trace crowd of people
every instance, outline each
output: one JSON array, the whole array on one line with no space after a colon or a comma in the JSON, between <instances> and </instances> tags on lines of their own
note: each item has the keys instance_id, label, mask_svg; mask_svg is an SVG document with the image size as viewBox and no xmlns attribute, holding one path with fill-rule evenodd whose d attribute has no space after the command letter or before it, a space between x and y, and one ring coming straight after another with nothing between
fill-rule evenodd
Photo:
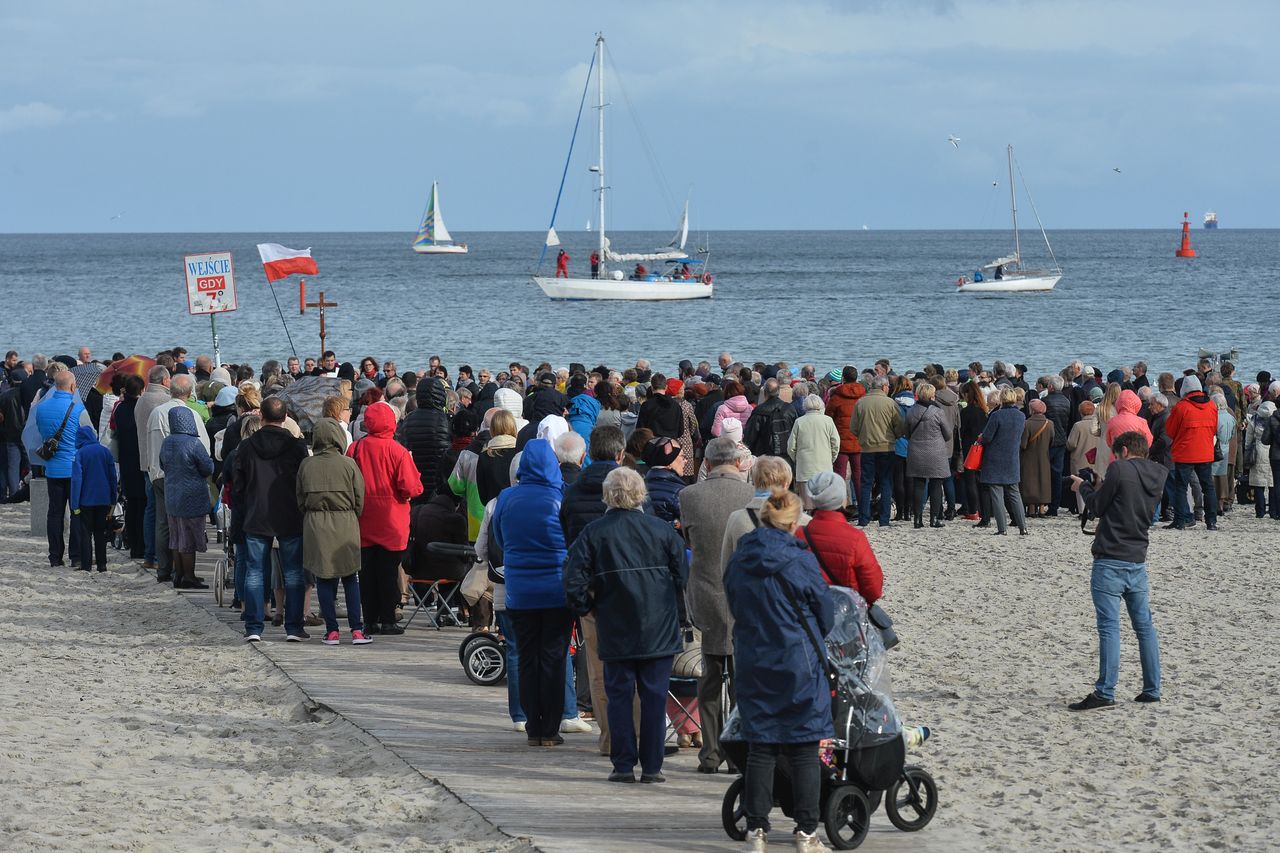
<instances>
[{"instance_id":1,"label":"crowd of people","mask_svg":"<svg viewBox=\"0 0 1280 853\"><path fill-rule=\"evenodd\" d=\"M763 780L781 755L791 759L799 790L816 772L817 743L831 732L805 642L793 642L798 619L820 633L831 617L826 585L848 587L873 605L885 590L883 574L863 527L903 522L927 531L961 520L999 535L1063 513L1097 515L1118 500L1141 516L1141 531L1099 534L1115 595L1095 593L1100 633L1118 620L1115 601L1144 593L1129 609L1138 628L1145 600L1146 528L1216 530L1238 503L1280 521L1280 383L1264 372L1242 385L1231 362L1204 360L1184 371L1149 377L1143 362L1104 373L1077 360L1038 378L1007 362L901 371L884 358L865 370L741 362L722 352L716 363L681 361L667 377L642 359L626 369L574 365L450 371L433 355L424 370L399 374L391 361L340 362L332 351L315 360L219 365L178 348L98 381L123 355L98 363L84 347L76 357L7 354L0 378L0 499L23 500L34 478L45 481L50 565L103 570L112 536L163 583L199 589L194 555L207 550L209 523L219 518L234 555L234 597L248 642L261 641L269 611L289 642L309 640L306 628L323 625L323 643L340 644L337 591L342 586L351 644L403 633L402 608L424 606L412 590L415 579L460 581L472 627L501 631L509 655L508 712L532 747L557 747L566 733L600 730L599 750L611 760L613 782L662 783L668 721L681 717L679 745L698 749L698 772L714 775L731 765L719 741L729 704L753 716L746 801L751 850L761 850L772 798ZM680 701L668 696L668 680L696 648L697 696ZM1084 709L1110 703L1117 656L1103 637L1103 676ZM1144 702L1160 698L1153 626L1144 641ZM797 808L797 849L817 851L816 808ZM303 406L288 389L315 377L329 382L319 401ZM476 564L426 549L433 541L475 547ZM442 618L452 605L438 597L427 604ZM803 613L785 609L786 595L802 597ZM1115 498L1126 482L1144 497Z\"/></svg>"}]
</instances>

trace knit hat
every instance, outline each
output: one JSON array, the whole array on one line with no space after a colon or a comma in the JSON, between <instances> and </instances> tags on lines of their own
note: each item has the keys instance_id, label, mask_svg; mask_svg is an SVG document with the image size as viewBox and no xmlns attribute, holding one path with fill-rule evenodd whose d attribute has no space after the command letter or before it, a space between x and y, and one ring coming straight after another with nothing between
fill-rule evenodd
<instances>
[{"instance_id":1,"label":"knit hat","mask_svg":"<svg viewBox=\"0 0 1280 853\"><path fill-rule=\"evenodd\" d=\"M684 387L684 383L679 378L671 378L667 380L665 389L667 396L674 396L680 393Z\"/></svg>"},{"instance_id":2,"label":"knit hat","mask_svg":"<svg viewBox=\"0 0 1280 853\"><path fill-rule=\"evenodd\" d=\"M841 369L833 369L827 373L827 378L833 382L840 382L843 374Z\"/></svg>"},{"instance_id":3,"label":"knit hat","mask_svg":"<svg viewBox=\"0 0 1280 853\"><path fill-rule=\"evenodd\" d=\"M679 456L681 449L679 444L673 439L662 435L651 439L646 443L642 457L645 464L651 468L656 467L667 466Z\"/></svg>"},{"instance_id":4,"label":"knit hat","mask_svg":"<svg viewBox=\"0 0 1280 853\"><path fill-rule=\"evenodd\" d=\"M1120 369L1115 369L1107 374L1107 380L1108 384L1113 383L1122 384L1124 381L1124 372Z\"/></svg>"},{"instance_id":5,"label":"knit hat","mask_svg":"<svg viewBox=\"0 0 1280 853\"><path fill-rule=\"evenodd\" d=\"M1181 385L1181 395L1184 396L1194 393L1202 392L1203 388L1198 377L1194 375L1183 377Z\"/></svg>"},{"instance_id":6,"label":"knit hat","mask_svg":"<svg viewBox=\"0 0 1280 853\"><path fill-rule=\"evenodd\" d=\"M736 443L741 443L743 434L743 424L738 418L730 417L722 418L720 437L729 437Z\"/></svg>"},{"instance_id":7,"label":"knit hat","mask_svg":"<svg viewBox=\"0 0 1280 853\"><path fill-rule=\"evenodd\" d=\"M220 389L214 402L214 407L225 407L234 405L239 390L231 385Z\"/></svg>"},{"instance_id":8,"label":"knit hat","mask_svg":"<svg viewBox=\"0 0 1280 853\"><path fill-rule=\"evenodd\" d=\"M1047 410L1046 404L1040 399L1036 398L1031 400L1028 407L1030 412L1033 414L1044 414Z\"/></svg>"},{"instance_id":9,"label":"knit hat","mask_svg":"<svg viewBox=\"0 0 1280 853\"><path fill-rule=\"evenodd\" d=\"M809 495L815 509L820 510L837 510L844 505L847 493L847 489L844 479L830 471L821 471L809 478L806 484Z\"/></svg>"},{"instance_id":10,"label":"knit hat","mask_svg":"<svg viewBox=\"0 0 1280 853\"><path fill-rule=\"evenodd\" d=\"M1105 395L1105 393L1101 387L1096 386L1089 390L1089 399L1095 403L1101 400Z\"/></svg>"}]
</instances>

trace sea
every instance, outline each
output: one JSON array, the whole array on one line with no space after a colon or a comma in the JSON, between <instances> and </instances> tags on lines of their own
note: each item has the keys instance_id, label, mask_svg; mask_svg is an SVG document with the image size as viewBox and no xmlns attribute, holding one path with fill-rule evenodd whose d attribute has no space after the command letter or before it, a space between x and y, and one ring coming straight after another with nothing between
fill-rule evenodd
<instances>
[{"instance_id":1,"label":"sea","mask_svg":"<svg viewBox=\"0 0 1280 853\"><path fill-rule=\"evenodd\" d=\"M239 309L216 317L223 361L252 363L320 352L318 311L300 314L297 279L267 284L254 244L267 241L312 250L321 273L307 280L307 299L338 303L326 312L326 347L355 364L365 355L396 361L400 370L420 369L436 354L453 370L460 364L497 369L511 362L627 366L644 356L660 371L672 371L681 359L712 361L724 349L740 360L815 364L821 372L889 357L896 368L917 369L927 361L956 367L999 359L1028 365L1033 376L1059 369L1074 357L1107 369L1145 359L1153 372L1191 367L1202 349L1215 354L1238 351L1239 377L1280 368L1277 301L1279 230L1194 230L1195 259L1174 258L1181 233L1171 230L1058 230L1050 239L1065 276L1048 294L956 294L956 278L1013 249L1006 231L731 231L690 233L689 248L707 249L714 299L664 303L552 301L529 278L542 252L543 233L483 232L453 235L471 246L469 255L418 256L410 250L411 233L0 234L0 350L69 355L85 344L101 359L114 352L151 354L181 344L193 354L212 352L211 320L188 312L182 260L189 253L232 251ZM585 274L595 233L561 233L572 271ZM643 252L668 242L666 233L611 232L614 248ZM1028 265L1049 260L1040 236L1023 234ZM554 272L554 250L548 250L542 270Z\"/></svg>"}]
</instances>

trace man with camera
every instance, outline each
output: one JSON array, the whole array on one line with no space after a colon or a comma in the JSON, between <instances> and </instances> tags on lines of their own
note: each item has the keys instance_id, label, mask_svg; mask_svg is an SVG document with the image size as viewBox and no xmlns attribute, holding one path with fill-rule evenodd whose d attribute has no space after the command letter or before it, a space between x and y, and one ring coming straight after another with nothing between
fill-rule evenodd
<instances>
[{"instance_id":1,"label":"man with camera","mask_svg":"<svg viewBox=\"0 0 1280 853\"><path fill-rule=\"evenodd\" d=\"M1123 599L1138 641L1144 688L1134 701L1151 704L1160 700L1160 671L1158 641L1150 610L1146 561L1149 529L1167 479L1167 469L1148 459L1149 446L1145 437L1136 432L1126 432L1116 438L1111 448L1115 456L1100 487L1088 468L1071 477L1072 489L1080 493L1089 512L1099 519L1092 551L1094 557L1091 584L1099 641L1099 676L1092 693L1067 707L1074 711L1113 707L1120 658L1119 611Z\"/></svg>"}]
</instances>

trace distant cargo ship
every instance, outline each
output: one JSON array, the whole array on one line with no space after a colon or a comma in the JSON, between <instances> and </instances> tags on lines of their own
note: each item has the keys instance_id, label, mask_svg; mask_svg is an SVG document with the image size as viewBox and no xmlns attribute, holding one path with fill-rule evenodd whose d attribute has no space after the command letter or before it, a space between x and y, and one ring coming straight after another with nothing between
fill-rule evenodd
<instances>
[{"instance_id":1,"label":"distant cargo ship","mask_svg":"<svg viewBox=\"0 0 1280 853\"><path fill-rule=\"evenodd\" d=\"M1216 212L1211 211L1204 214L1203 227L1206 229L1217 229L1219 226Z\"/></svg>"}]
</instances>

